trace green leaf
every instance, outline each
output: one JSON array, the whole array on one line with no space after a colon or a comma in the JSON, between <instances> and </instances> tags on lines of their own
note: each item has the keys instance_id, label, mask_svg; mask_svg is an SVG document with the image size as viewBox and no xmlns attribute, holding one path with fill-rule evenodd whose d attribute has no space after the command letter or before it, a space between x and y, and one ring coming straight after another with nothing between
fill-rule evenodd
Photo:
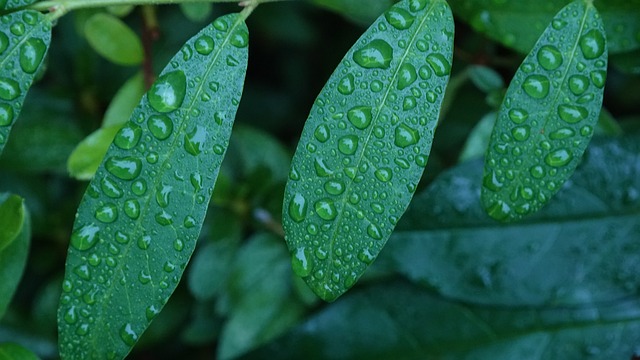
<instances>
[{"instance_id":1,"label":"green leaf","mask_svg":"<svg viewBox=\"0 0 640 360\"><path fill-rule=\"evenodd\" d=\"M39 12L28 10L24 10L0 16L3 25L0 29L0 66L3 70L0 76L0 154L7 141L11 128L19 114L26 95L41 65L50 43L51 33L51 24L48 18Z\"/></svg>"},{"instance_id":2,"label":"green leaf","mask_svg":"<svg viewBox=\"0 0 640 360\"><path fill-rule=\"evenodd\" d=\"M453 19L445 0L405 0L392 7L373 24L348 52L317 98L306 123L293 160L283 205L283 223L295 273L303 278L318 296L328 301L334 300L352 286L378 254L410 200L427 162L443 96L450 72L453 42Z\"/></svg>"},{"instance_id":3,"label":"green leaf","mask_svg":"<svg viewBox=\"0 0 640 360\"><path fill-rule=\"evenodd\" d=\"M239 172L245 177L263 168L269 171L270 181L286 181L288 170L290 167L291 156L281 143L270 134L255 128L247 126L237 126L230 141L229 150L229 155L235 155L237 163L232 165L239 167Z\"/></svg>"},{"instance_id":4,"label":"green leaf","mask_svg":"<svg viewBox=\"0 0 640 360\"><path fill-rule=\"evenodd\" d=\"M503 221L514 221L539 210L560 188L571 175L578 164L593 134L602 103L607 63L607 49L601 21L594 7L582 1L575 1L559 12L519 68L510 84L499 112L487 153L483 178L482 201L486 210L493 218Z\"/></svg>"},{"instance_id":5,"label":"green leaf","mask_svg":"<svg viewBox=\"0 0 640 360\"><path fill-rule=\"evenodd\" d=\"M503 79L497 71L489 67L480 65L473 65L468 68L469 74L470 79L478 89L486 93L493 91L498 91L503 89L504 85Z\"/></svg>"},{"instance_id":6,"label":"green leaf","mask_svg":"<svg viewBox=\"0 0 640 360\"><path fill-rule=\"evenodd\" d=\"M322 6L339 13L356 22L366 25L370 24L386 10L394 4L394 0L380 0L376 1L364 0L311 0L314 4Z\"/></svg>"},{"instance_id":7,"label":"green leaf","mask_svg":"<svg viewBox=\"0 0 640 360\"><path fill-rule=\"evenodd\" d=\"M248 56L248 31L243 19L236 13L219 18L188 41L165 69L134 111L129 122L119 131L82 200L72 232L58 317L61 356L66 359L123 358L130 350L149 323L158 313L174 290L192 253L200 231L220 165L227 147L235 115L242 91Z\"/></svg>"},{"instance_id":8,"label":"green leaf","mask_svg":"<svg viewBox=\"0 0 640 360\"><path fill-rule=\"evenodd\" d=\"M629 52L615 55L611 57L611 62L614 67L623 72L629 74L640 75L640 50L636 50Z\"/></svg>"},{"instance_id":9,"label":"green leaf","mask_svg":"<svg viewBox=\"0 0 640 360\"><path fill-rule=\"evenodd\" d=\"M145 92L144 75L140 72L139 72L124 83L114 96L105 113L102 125L104 127L119 125L122 125L127 122L133 111L140 101Z\"/></svg>"},{"instance_id":10,"label":"green leaf","mask_svg":"<svg viewBox=\"0 0 640 360\"><path fill-rule=\"evenodd\" d=\"M22 229L24 220L24 212L23 199L17 195L1 194L0 199L0 252L13 242Z\"/></svg>"},{"instance_id":11,"label":"green leaf","mask_svg":"<svg viewBox=\"0 0 640 360\"><path fill-rule=\"evenodd\" d=\"M459 162L463 162L475 158L481 157L485 154L493 128L495 124L497 114L495 112L491 112L483 116L470 133L464 145L459 157Z\"/></svg>"},{"instance_id":12,"label":"green leaf","mask_svg":"<svg viewBox=\"0 0 640 360\"><path fill-rule=\"evenodd\" d=\"M190 20L194 22L201 22L206 20L211 14L213 9L211 3L183 3L179 3L180 9L185 16Z\"/></svg>"},{"instance_id":13,"label":"green leaf","mask_svg":"<svg viewBox=\"0 0 640 360\"><path fill-rule=\"evenodd\" d=\"M229 273L234 254L237 249L238 245L235 239L224 238L217 241L204 244L198 249L191 263L188 279L189 290L196 300L200 301L204 301L212 299L221 291Z\"/></svg>"},{"instance_id":14,"label":"green leaf","mask_svg":"<svg viewBox=\"0 0 640 360\"><path fill-rule=\"evenodd\" d=\"M37 1L35 0L0 0L0 10L8 10L20 8L34 3Z\"/></svg>"},{"instance_id":15,"label":"green leaf","mask_svg":"<svg viewBox=\"0 0 640 360\"><path fill-rule=\"evenodd\" d=\"M637 270L640 257L638 242L640 223L640 178L635 175L640 167L640 137L636 135L612 139L595 138L585 154L585 158L572 177L545 208L524 221L510 224L496 223L483 212L478 196L480 189L481 162L465 163L438 177L426 191L416 196L385 249L385 255L392 258L398 271L412 280L436 290L446 297L469 302L515 306L565 305L576 306L586 302L605 302L636 296L640 287L640 275Z\"/></svg>"},{"instance_id":16,"label":"green leaf","mask_svg":"<svg viewBox=\"0 0 640 360\"><path fill-rule=\"evenodd\" d=\"M31 234L31 229L29 215L21 203L23 215L14 216L15 221L19 221L20 225L18 229L19 233L4 249L0 250L0 295L0 319L4 315L22 276L27 259ZM14 197L7 194L2 194L0 198L4 198L2 210L6 209L3 205L7 204L7 199L11 199Z\"/></svg>"},{"instance_id":17,"label":"green leaf","mask_svg":"<svg viewBox=\"0 0 640 360\"><path fill-rule=\"evenodd\" d=\"M39 358L34 353L18 344L12 343L0 343L0 360L38 360Z\"/></svg>"},{"instance_id":18,"label":"green leaf","mask_svg":"<svg viewBox=\"0 0 640 360\"><path fill-rule=\"evenodd\" d=\"M84 29L84 33L87 40L91 46L95 51L106 59L116 64L123 65L137 65L142 62L144 55L142 44L139 38L134 31L129 28L124 22L115 16L105 13L96 13L85 22Z\"/></svg>"},{"instance_id":19,"label":"green leaf","mask_svg":"<svg viewBox=\"0 0 640 360\"><path fill-rule=\"evenodd\" d=\"M577 308L511 308L487 307L446 301L416 287L398 281L351 292L337 302L326 307L277 341L242 359L373 359L476 360L551 359L576 360L589 359L600 360L633 358L640 340L640 302L635 298L613 303L589 303Z\"/></svg>"},{"instance_id":20,"label":"green leaf","mask_svg":"<svg viewBox=\"0 0 640 360\"><path fill-rule=\"evenodd\" d=\"M557 12L571 1L569 0L523 1L465 0L451 0L450 4L455 14L459 16L471 24L474 29L483 33L509 47L523 53L528 53L534 45L540 35ZM640 0L609 0L595 2L602 16L610 52L615 53L629 51L640 47L640 24L637 20L640 16Z\"/></svg>"}]
</instances>

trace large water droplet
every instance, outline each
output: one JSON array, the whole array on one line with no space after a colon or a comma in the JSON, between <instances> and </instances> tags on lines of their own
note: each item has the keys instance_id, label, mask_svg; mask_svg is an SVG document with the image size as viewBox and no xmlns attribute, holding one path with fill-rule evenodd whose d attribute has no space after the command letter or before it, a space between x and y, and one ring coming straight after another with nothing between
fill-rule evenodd
<instances>
[{"instance_id":1,"label":"large water droplet","mask_svg":"<svg viewBox=\"0 0 640 360\"><path fill-rule=\"evenodd\" d=\"M410 127L403 123L396 127L395 132L395 137L394 142L397 147L405 148L418 142L420 138L418 131Z\"/></svg>"},{"instance_id":2,"label":"large water droplet","mask_svg":"<svg viewBox=\"0 0 640 360\"><path fill-rule=\"evenodd\" d=\"M313 270L312 259L313 259L309 250L304 247L299 247L292 255L292 268L295 274L303 278L309 276Z\"/></svg>"},{"instance_id":3,"label":"large water droplet","mask_svg":"<svg viewBox=\"0 0 640 360\"><path fill-rule=\"evenodd\" d=\"M46 51L46 47L45 42L38 38L30 38L21 46L20 51L19 62L21 67L24 72L31 74L35 72L42 61Z\"/></svg>"},{"instance_id":4,"label":"large water droplet","mask_svg":"<svg viewBox=\"0 0 640 360\"><path fill-rule=\"evenodd\" d=\"M10 101L15 99L19 97L21 93L19 85L15 80L8 78L0 78L0 99Z\"/></svg>"},{"instance_id":5,"label":"large water droplet","mask_svg":"<svg viewBox=\"0 0 640 360\"><path fill-rule=\"evenodd\" d=\"M580 106L563 104L558 106L558 114L562 120L568 123L572 124L577 123L587 118L588 114L588 110L585 108Z\"/></svg>"},{"instance_id":6,"label":"large water droplet","mask_svg":"<svg viewBox=\"0 0 640 360\"><path fill-rule=\"evenodd\" d=\"M541 99L547 96L549 92L550 88L550 83L548 78L542 75L529 75L525 80L522 85L522 87L527 94L533 98L537 99Z\"/></svg>"},{"instance_id":7,"label":"large water droplet","mask_svg":"<svg viewBox=\"0 0 640 360\"><path fill-rule=\"evenodd\" d=\"M426 0L411 0L409 3L409 7L411 11L416 12L421 10L425 8L426 6Z\"/></svg>"},{"instance_id":8,"label":"large water droplet","mask_svg":"<svg viewBox=\"0 0 640 360\"><path fill-rule=\"evenodd\" d=\"M350 73L350 74L345 75L339 82L337 87L339 92L344 95L350 95L355 89L355 80L354 75Z\"/></svg>"},{"instance_id":9,"label":"large water droplet","mask_svg":"<svg viewBox=\"0 0 640 360\"><path fill-rule=\"evenodd\" d=\"M331 195L339 195L343 193L345 189L345 186L343 182L339 180L329 180L324 184L324 188L327 193Z\"/></svg>"},{"instance_id":10,"label":"large water droplet","mask_svg":"<svg viewBox=\"0 0 640 360\"><path fill-rule=\"evenodd\" d=\"M372 223L370 223L367 228L367 234L372 238L376 240L378 240L382 239L382 234L380 230L377 226Z\"/></svg>"},{"instance_id":11,"label":"large water droplet","mask_svg":"<svg viewBox=\"0 0 640 360\"><path fill-rule=\"evenodd\" d=\"M325 220L330 221L336 218L337 212L334 202L329 199L323 199L315 202L315 210L319 217Z\"/></svg>"},{"instance_id":12,"label":"large water droplet","mask_svg":"<svg viewBox=\"0 0 640 360\"><path fill-rule=\"evenodd\" d=\"M398 78L397 89L402 90L413 84L416 80L418 75L415 68L412 64L408 63L404 63L400 68L398 72Z\"/></svg>"},{"instance_id":13,"label":"large water droplet","mask_svg":"<svg viewBox=\"0 0 640 360\"><path fill-rule=\"evenodd\" d=\"M569 128L561 128L549 134L550 139L555 140L560 140L565 139L571 137L573 137L575 134L574 130L573 130Z\"/></svg>"},{"instance_id":14,"label":"large water droplet","mask_svg":"<svg viewBox=\"0 0 640 360\"><path fill-rule=\"evenodd\" d=\"M138 339L138 335L133 329L132 325L130 323L126 323L128 324L123 325L120 330L120 336L124 343L130 347L134 345L137 341Z\"/></svg>"},{"instance_id":15,"label":"large water droplet","mask_svg":"<svg viewBox=\"0 0 640 360\"><path fill-rule=\"evenodd\" d=\"M487 209L487 213L492 217L495 219L499 220L503 220L508 217L511 212L511 207L505 202L501 200L499 200L494 203Z\"/></svg>"},{"instance_id":16,"label":"large water droplet","mask_svg":"<svg viewBox=\"0 0 640 360\"><path fill-rule=\"evenodd\" d=\"M196 39L194 46L196 50L199 54L206 55L210 54L213 51L214 47L214 39L211 37L207 35L203 35Z\"/></svg>"},{"instance_id":17,"label":"large water droplet","mask_svg":"<svg viewBox=\"0 0 640 360\"><path fill-rule=\"evenodd\" d=\"M379 180L383 182L387 182L391 180L393 174L390 168L378 168L374 173L375 177Z\"/></svg>"},{"instance_id":18,"label":"large water droplet","mask_svg":"<svg viewBox=\"0 0 640 360\"><path fill-rule=\"evenodd\" d=\"M155 215L155 219L157 223L163 226L167 226L172 224L173 222L172 216L170 214L163 210Z\"/></svg>"},{"instance_id":19,"label":"large water droplet","mask_svg":"<svg viewBox=\"0 0 640 360\"><path fill-rule=\"evenodd\" d=\"M316 158L314 164L315 171L318 177L327 177L332 175L333 171L325 164L323 159L319 158Z\"/></svg>"},{"instance_id":20,"label":"large water droplet","mask_svg":"<svg viewBox=\"0 0 640 360\"><path fill-rule=\"evenodd\" d=\"M549 166L556 167L562 167L568 164L572 159L572 154L565 149L559 149L550 153L545 157L545 161Z\"/></svg>"},{"instance_id":21,"label":"large water droplet","mask_svg":"<svg viewBox=\"0 0 640 360\"><path fill-rule=\"evenodd\" d=\"M483 186L488 189L492 191L497 192L503 187L503 183L499 181L495 172L496 171L489 171L483 178Z\"/></svg>"},{"instance_id":22,"label":"large water droplet","mask_svg":"<svg viewBox=\"0 0 640 360\"><path fill-rule=\"evenodd\" d=\"M186 76L181 70L177 70L165 74L159 77L151 87L147 94L150 106L157 111L163 113L171 112L180 107L184 99L186 92Z\"/></svg>"},{"instance_id":23,"label":"large water droplet","mask_svg":"<svg viewBox=\"0 0 640 360\"><path fill-rule=\"evenodd\" d=\"M90 280L91 278L91 272L89 268L85 263L74 268L73 271L77 276L84 280Z\"/></svg>"},{"instance_id":24,"label":"large water droplet","mask_svg":"<svg viewBox=\"0 0 640 360\"><path fill-rule=\"evenodd\" d=\"M11 124L13 120L13 109L9 104L3 103L1 104L0 105L0 126L7 126Z\"/></svg>"},{"instance_id":25,"label":"large water droplet","mask_svg":"<svg viewBox=\"0 0 640 360\"><path fill-rule=\"evenodd\" d=\"M526 121L528 117L528 113L524 110L520 109L510 109L508 113L509 118L516 124L520 124Z\"/></svg>"},{"instance_id":26,"label":"large water droplet","mask_svg":"<svg viewBox=\"0 0 640 360\"><path fill-rule=\"evenodd\" d=\"M288 213L292 220L299 222L303 221L306 217L308 208L308 204L306 200L302 194L296 193L289 203Z\"/></svg>"},{"instance_id":27,"label":"large water droplet","mask_svg":"<svg viewBox=\"0 0 640 360\"><path fill-rule=\"evenodd\" d=\"M569 83L568 83L570 91L575 95L578 96L583 94L587 89L590 83L589 84L589 80L586 76L580 75L572 75L569 79Z\"/></svg>"},{"instance_id":28,"label":"large water droplet","mask_svg":"<svg viewBox=\"0 0 640 360\"><path fill-rule=\"evenodd\" d=\"M347 113L347 117L350 122L357 128L362 130L367 128L371 124L372 118L372 108L368 106L358 106L350 109Z\"/></svg>"},{"instance_id":29,"label":"large water droplet","mask_svg":"<svg viewBox=\"0 0 640 360\"><path fill-rule=\"evenodd\" d=\"M338 141L338 148L340 152L346 155L352 155L356 153L358 146L359 140L357 136L353 135L347 135L342 137Z\"/></svg>"},{"instance_id":30,"label":"large water droplet","mask_svg":"<svg viewBox=\"0 0 640 360\"><path fill-rule=\"evenodd\" d=\"M132 157L120 157L114 156L107 159L105 166L108 171L115 176L123 180L131 180L139 176L142 168L142 164L140 160Z\"/></svg>"},{"instance_id":31,"label":"large water droplet","mask_svg":"<svg viewBox=\"0 0 640 360\"><path fill-rule=\"evenodd\" d=\"M554 46L548 45L543 45L538 51L537 55L537 59L539 63L544 69L549 70L554 70L558 68L562 65L563 61L562 55L558 49Z\"/></svg>"},{"instance_id":32,"label":"large water droplet","mask_svg":"<svg viewBox=\"0 0 640 360\"><path fill-rule=\"evenodd\" d=\"M141 137L142 129L136 124L132 122L128 122L126 125L119 130L114 138L115 145L122 149L131 149L137 145Z\"/></svg>"},{"instance_id":33,"label":"large water droplet","mask_svg":"<svg viewBox=\"0 0 640 360\"><path fill-rule=\"evenodd\" d=\"M525 125L526 126L520 126L514 127L511 131L512 134L514 138L518 141L525 141L529 138L530 134L530 127Z\"/></svg>"},{"instance_id":34,"label":"large water droplet","mask_svg":"<svg viewBox=\"0 0 640 360\"><path fill-rule=\"evenodd\" d=\"M124 206L124 211L127 216L134 220L139 218L140 214L140 205L138 201L134 199L129 199L125 201Z\"/></svg>"},{"instance_id":35,"label":"large water droplet","mask_svg":"<svg viewBox=\"0 0 640 360\"><path fill-rule=\"evenodd\" d=\"M358 50L354 52L353 59L357 64L364 68L372 69L373 68L380 68L385 69L389 68L391 61L393 58L393 48L385 41L381 39L375 39L370 42Z\"/></svg>"},{"instance_id":36,"label":"large water droplet","mask_svg":"<svg viewBox=\"0 0 640 360\"><path fill-rule=\"evenodd\" d=\"M389 24L399 30L405 30L411 27L415 19L415 17L404 9L396 7L393 7L385 13L385 17Z\"/></svg>"},{"instance_id":37,"label":"large water droplet","mask_svg":"<svg viewBox=\"0 0 640 360\"><path fill-rule=\"evenodd\" d=\"M164 140L170 136L173 130L173 123L169 117L165 115L159 114L161 115L154 115L150 116L147 122L147 125L153 136L160 140Z\"/></svg>"},{"instance_id":38,"label":"large water droplet","mask_svg":"<svg viewBox=\"0 0 640 360\"><path fill-rule=\"evenodd\" d=\"M320 124L316 129L314 133L314 137L319 141L323 143L327 141L329 139L330 135L330 131L328 126L324 124Z\"/></svg>"},{"instance_id":39,"label":"large water droplet","mask_svg":"<svg viewBox=\"0 0 640 360\"><path fill-rule=\"evenodd\" d=\"M248 46L249 38L248 40L248 35L247 31L241 28L237 28L231 36L229 42L234 46L238 48L243 48Z\"/></svg>"},{"instance_id":40,"label":"large water droplet","mask_svg":"<svg viewBox=\"0 0 640 360\"><path fill-rule=\"evenodd\" d=\"M93 224L89 224L81 227L72 233L71 238L71 245L76 249L82 251L87 250L91 248L98 242L99 238L99 234L100 228Z\"/></svg>"},{"instance_id":41,"label":"large water droplet","mask_svg":"<svg viewBox=\"0 0 640 360\"><path fill-rule=\"evenodd\" d=\"M95 215L96 219L104 223L110 223L114 222L117 218L118 214L117 208L115 204L110 203L102 206L96 210Z\"/></svg>"},{"instance_id":42,"label":"large water droplet","mask_svg":"<svg viewBox=\"0 0 640 360\"><path fill-rule=\"evenodd\" d=\"M579 42L581 50L583 54L586 59L594 59L600 56L604 53L605 49L605 39L603 34L599 30L593 29L582 36Z\"/></svg>"},{"instance_id":43,"label":"large water droplet","mask_svg":"<svg viewBox=\"0 0 640 360\"><path fill-rule=\"evenodd\" d=\"M8 36L3 32L0 32L0 55L8 48L9 44L9 40ZM4 7L0 7L1 8L3 8Z\"/></svg>"},{"instance_id":44,"label":"large water droplet","mask_svg":"<svg viewBox=\"0 0 640 360\"><path fill-rule=\"evenodd\" d=\"M156 192L156 201L158 205L164 208L166 208L169 204L169 198L173 188L172 186L165 184L161 184Z\"/></svg>"},{"instance_id":45,"label":"large water droplet","mask_svg":"<svg viewBox=\"0 0 640 360\"><path fill-rule=\"evenodd\" d=\"M137 242L137 245L140 249L145 250L149 248L151 241L151 237L147 235L144 235L139 238Z\"/></svg>"},{"instance_id":46,"label":"large water droplet","mask_svg":"<svg viewBox=\"0 0 640 360\"><path fill-rule=\"evenodd\" d=\"M602 88L604 87L606 78L606 72L602 70L597 70L590 73L590 77L595 86L601 89Z\"/></svg>"},{"instance_id":47,"label":"large water droplet","mask_svg":"<svg viewBox=\"0 0 640 360\"><path fill-rule=\"evenodd\" d=\"M63 318L66 323L69 324L74 324L77 322L78 316L77 318L76 308L75 306L71 306L64 314Z\"/></svg>"},{"instance_id":48,"label":"large water droplet","mask_svg":"<svg viewBox=\"0 0 640 360\"><path fill-rule=\"evenodd\" d=\"M200 154L204 148L204 144L207 139L207 131L205 127L200 125L196 125L192 132L185 134L184 141L184 147L187 152L195 156Z\"/></svg>"},{"instance_id":49,"label":"large water droplet","mask_svg":"<svg viewBox=\"0 0 640 360\"><path fill-rule=\"evenodd\" d=\"M445 76L449 74L451 69L451 65L444 55L437 53L430 53L426 58L427 63L430 65L434 72L438 76Z\"/></svg>"},{"instance_id":50,"label":"large water droplet","mask_svg":"<svg viewBox=\"0 0 640 360\"><path fill-rule=\"evenodd\" d=\"M141 196L145 194L147 189L147 185L145 180L143 179L138 179L131 184L131 191L136 195Z\"/></svg>"}]
</instances>

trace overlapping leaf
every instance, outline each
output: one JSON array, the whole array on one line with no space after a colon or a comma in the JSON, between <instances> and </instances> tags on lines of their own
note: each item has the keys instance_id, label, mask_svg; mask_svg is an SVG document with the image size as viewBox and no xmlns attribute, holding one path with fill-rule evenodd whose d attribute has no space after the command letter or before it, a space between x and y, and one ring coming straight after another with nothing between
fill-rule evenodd
<instances>
[{"instance_id":1,"label":"overlapping leaf","mask_svg":"<svg viewBox=\"0 0 640 360\"><path fill-rule=\"evenodd\" d=\"M0 228L0 242L5 241L10 238L12 239L0 247L0 295L0 319L2 318L17 288L23 273L27 259L31 234L30 220L22 201L18 196L2 193L0 196L0 224L4 225L11 224L4 228Z\"/></svg>"},{"instance_id":2,"label":"overlapping leaf","mask_svg":"<svg viewBox=\"0 0 640 360\"><path fill-rule=\"evenodd\" d=\"M25 10L3 15L0 19L0 67L3 71L0 75L0 154L7 141L11 128L19 114L26 95L41 65L50 44L51 32L51 24L48 18L38 12L30 10Z\"/></svg>"},{"instance_id":3,"label":"overlapping leaf","mask_svg":"<svg viewBox=\"0 0 640 360\"><path fill-rule=\"evenodd\" d=\"M321 298L332 301L352 286L376 257L410 201L428 158L444 92L450 74L453 36L453 19L445 0L404 0L377 19L346 55L318 96L305 126L293 160L283 206L283 223L294 269Z\"/></svg>"},{"instance_id":4,"label":"overlapping leaf","mask_svg":"<svg viewBox=\"0 0 640 360\"><path fill-rule=\"evenodd\" d=\"M61 356L66 359L96 359L124 357L173 292L194 249L222 159L227 147L246 72L248 48L248 31L242 17L236 13L219 18L188 41L161 74L133 113L131 119L117 134L80 204L72 233L58 318Z\"/></svg>"},{"instance_id":5,"label":"overlapping leaf","mask_svg":"<svg viewBox=\"0 0 640 360\"><path fill-rule=\"evenodd\" d=\"M607 52L605 36L599 16L592 4L579 0L562 9L554 19L519 68L510 84L499 112L487 152L483 178L482 201L489 214L496 219L506 221L519 219L541 209L571 175L579 162L593 134L601 107L606 76Z\"/></svg>"}]
</instances>

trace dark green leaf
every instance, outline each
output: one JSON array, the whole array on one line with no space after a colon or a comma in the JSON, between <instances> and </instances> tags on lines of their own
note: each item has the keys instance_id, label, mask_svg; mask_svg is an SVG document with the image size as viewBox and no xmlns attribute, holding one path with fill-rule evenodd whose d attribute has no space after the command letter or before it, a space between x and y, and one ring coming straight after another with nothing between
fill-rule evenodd
<instances>
[{"instance_id":1,"label":"dark green leaf","mask_svg":"<svg viewBox=\"0 0 640 360\"><path fill-rule=\"evenodd\" d=\"M37 1L35 0L0 0L0 10L8 10L20 8L34 3Z\"/></svg>"},{"instance_id":2,"label":"dark green leaf","mask_svg":"<svg viewBox=\"0 0 640 360\"><path fill-rule=\"evenodd\" d=\"M75 178L81 180L89 180L94 176L116 134L124 124L119 126L101 127L92 133L78 144L69 157L67 163L67 169L70 175Z\"/></svg>"},{"instance_id":3,"label":"dark green leaf","mask_svg":"<svg viewBox=\"0 0 640 360\"><path fill-rule=\"evenodd\" d=\"M308 319L301 325L272 344L242 359L374 359L475 360L552 359L575 360L591 359L595 360L632 359L640 341L640 302L635 298L616 303L592 304L571 308L506 308L484 307L445 301L415 287L399 282L353 291Z\"/></svg>"},{"instance_id":4,"label":"dark green leaf","mask_svg":"<svg viewBox=\"0 0 640 360\"><path fill-rule=\"evenodd\" d=\"M488 148L483 178L482 201L486 210L493 218L503 221L513 221L535 212L545 205L571 175L578 164L593 134L601 107L607 66L607 49L602 24L594 7L582 1L576 1L561 10L554 19L519 68L510 84L499 112Z\"/></svg>"},{"instance_id":5,"label":"dark green leaf","mask_svg":"<svg viewBox=\"0 0 640 360\"><path fill-rule=\"evenodd\" d=\"M118 125L120 126L127 122L133 111L140 101L145 92L144 77L142 73L137 73L136 75L127 80L117 92L105 112L102 126L106 127Z\"/></svg>"},{"instance_id":6,"label":"dark green leaf","mask_svg":"<svg viewBox=\"0 0 640 360\"><path fill-rule=\"evenodd\" d=\"M203 244L196 253L190 267L188 279L188 283L191 293L197 300L202 301L210 300L216 296L223 287L229 273L234 254L238 246L237 242L232 239L225 238L214 242Z\"/></svg>"},{"instance_id":7,"label":"dark green leaf","mask_svg":"<svg viewBox=\"0 0 640 360\"><path fill-rule=\"evenodd\" d=\"M188 41L165 69L134 111L130 121L119 131L82 200L72 232L58 317L60 350L63 358L76 359L124 357L173 292L192 253L200 231L219 168L227 147L236 110L241 96L246 69L248 48L248 31L243 19L236 13L219 18Z\"/></svg>"},{"instance_id":8,"label":"dark green leaf","mask_svg":"<svg viewBox=\"0 0 640 360\"><path fill-rule=\"evenodd\" d=\"M129 28L123 21L116 17L107 13L96 13L87 20L84 26L84 33L87 40L93 49L102 56L113 63L121 65L136 65L142 62L144 55L142 44L139 38L134 31Z\"/></svg>"},{"instance_id":9,"label":"dark green leaf","mask_svg":"<svg viewBox=\"0 0 640 360\"><path fill-rule=\"evenodd\" d=\"M505 86L502 78L498 72L493 69L489 67L478 65L473 65L468 68L469 73L469 77L474 84L479 89L484 92L488 92L500 90Z\"/></svg>"},{"instance_id":10,"label":"dark green leaf","mask_svg":"<svg viewBox=\"0 0 640 360\"><path fill-rule=\"evenodd\" d=\"M317 98L306 123L292 164L283 205L283 223L294 269L321 298L331 302L352 286L376 257L411 199L427 162L443 96L450 73L453 35L453 20L446 2L441 0L405 0L390 9L373 24L348 52Z\"/></svg>"},{"instance_id":11,"label":"dark green leaf","mask_svg":"<svg viewBox=\"0 0 640 360\"><path fill-rule=\"evenodd\" d=\"M631 74L640 75L640 50L635 50L635 51L618 54L611 57L611 64L621 71L625 73Z\"/></svg>"},{"instance_id":12,"label":"dark green leaf","mask_svg":"<svg viewBox=\"0 0 640 360\"><path fill-rule=\"evenodd\" d=\"M19 283L22 276L27 259L31 235L31 229L29 215L25 210L24 215L24 220L21 224L18 234L14 240L0 252L0 295L0 319L4 315L7 308Z\"/></svg>"},{"instance_id":13,"label":"dark green leaf","mask_svg":"<svg viewBox=\"0 0 640 360\"><path fill-rule=\"evenodd\" d=\"M203 2L187 3L181 2L179 5L180 9L187 18L192 21L196 22L200 22L204 21L211 15L212 11L212 4Z\"/></svg>"},{"instance_id":14,"label":"dark green leaf","mask_svg":"<svg viewBox=\"0 0 640 360\"><path fill-rule=\"evenodd\" d=\"M19 114L26 95L41 65L49 46L51 35L51 24L48 18L39 12L28 10L24 10L1 16L0 41L0 68L3 69L0 75L0 154L7 141L11 128Z\"/></svg>"},{"instance_id":15,"label":"dark green leaf","mask_svg":"<svg viewBox=\"0 0 640 360\"><path fill-rule=\"evenodd\" d=\"M459 156L459 162L463 162L475 158L481 157L485 154L493 128L495 124L497 114L494 112L490 112L481 118L481 119L471 131Z\"/></svg>"},{"instance_id":16,"label":"dark green leaf","mask_svg":"<svg viewBox=\"0 0 640 360\"><path fill-rule=\"evenodd\" d=\"M375 1L367 0L310 0L316 4L322 6L337 12L361 24L368 25L372 23L377 17L394 4L394 0L379 0Z\"/></svg>"},{"instance_id":17,"label":"dark green leaf","mask_svg":"<svg viewBox=\"0 0 640 360\"><path fill-rule=\"evenodd\" d=\"M638 241L640 234L640 162L637 155L640 151L640 140L637 136L610 140L595 138L581 165L570 180L545 208L524 222L509 224L500 224L493 221L483 212L478 198L481 161L464 164L440 176L427 191L417 196L389 241L385 254L394 259L398 270L411 279L436 290L446 297L486 304L521 305L563 304L570 305L593 302L604 302L637 295L640 288L640 275L636 269L640 259L640 248Z\"/></svg>"},{"instance_id":18,"label":"dark green leaf","mask_svg":"<svg viewBox=\"0 0 640 360\"><path fill-rule=\"evenodd\" d=\"M0 194L0 252L1 252L14 241L22 229L24 220L24 212L23 199L17 195L5 194Z\"/></svg>"},{"instance_id":19,"label":"dark green leaf","mask_svg":"<svg viewBox=\"0 0 640 360\"><path fill-rule=\"evenodd\" d=\"M33 353L29 350L25 348L20 345L13 343L0 343L0 360L38 360L39 358Z\"/></svg>"}]
</instances>

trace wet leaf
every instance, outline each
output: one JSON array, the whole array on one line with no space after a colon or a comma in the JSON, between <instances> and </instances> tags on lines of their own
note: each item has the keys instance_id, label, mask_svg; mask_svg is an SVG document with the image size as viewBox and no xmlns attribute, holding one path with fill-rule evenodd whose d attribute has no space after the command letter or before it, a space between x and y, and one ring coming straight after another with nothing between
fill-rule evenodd
<instances>
[{"instance_id":1,"label":"wet leaf","mask_svg":"<svg viewBox=\"0 0 640 360\"><path fill-rule=\"evenodd\" d=\"M293 160L283 204L283 223L295 273L303 278L316 294L325 300L332 301L353 285L375 258L411 199L427 162L444 92L450 74L453 36L453 19L445 1L404 0L379 17L348 52L317 98L306 123Z\"/></svg>"},{"instance_id":2,"label":"wet leaf","mask_svg":"<svg viewBox=\"0 0 640 360\"><path fill-rule=\"evenodd\" d=\"M607 65L607 50L604 30L598 14L593 5L577 0L561 10L554 19L519 68L510 84L499 112L488 148L483 178L482 201L486 210L493 218L503 221L514 221L537 211L545 205L571 175L578 164L593 134L602 104Z\"/></svg>"},{"instance_id":3,"label":"wet leaf","mask_svg":"<svg viewBox=\"0 0 640 360\"><path fill-rule=\"evenodd\" d=\"M236 13L219 18L189 40L163 71L133 113L130 120L116 135L81 202L71 236L60 307L58 311L59 341L61 356L67 359L106 358L124 358L151 321L160 311L175 288L194 249L222 160L226 150L240 97L247 65L248 31L242 18ZM83 314L89 314L91 322Z\"/></svg>"}]
</instances>

